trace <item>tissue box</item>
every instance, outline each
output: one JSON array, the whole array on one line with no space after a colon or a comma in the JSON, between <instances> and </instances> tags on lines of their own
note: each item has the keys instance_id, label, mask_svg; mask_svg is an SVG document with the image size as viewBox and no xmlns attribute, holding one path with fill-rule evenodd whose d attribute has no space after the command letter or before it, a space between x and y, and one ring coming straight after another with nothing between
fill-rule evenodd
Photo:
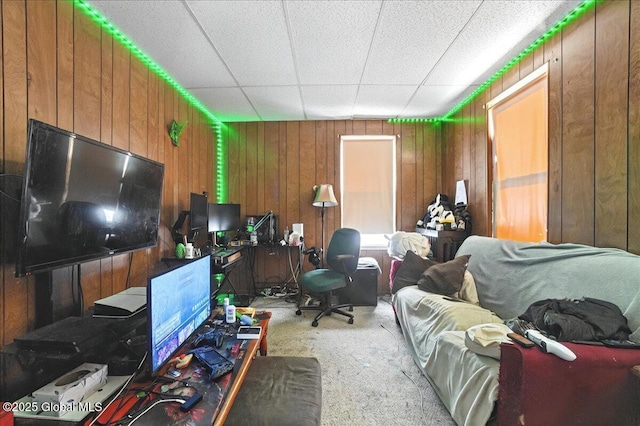
<instances>
[{"instance_id":1,"label":"tissue box","mask_svg":"<svg viewBox=\"0 0 640 426\"><path fill-rule=\"evenodd\" d=\"M36 391L33 392L33 400L42 411L42 415L57 417L62 416L69 411L77 410L82 401L104 386L107 381L107 365L99 364L85 363Z\"/></svg>"}]
</instances>

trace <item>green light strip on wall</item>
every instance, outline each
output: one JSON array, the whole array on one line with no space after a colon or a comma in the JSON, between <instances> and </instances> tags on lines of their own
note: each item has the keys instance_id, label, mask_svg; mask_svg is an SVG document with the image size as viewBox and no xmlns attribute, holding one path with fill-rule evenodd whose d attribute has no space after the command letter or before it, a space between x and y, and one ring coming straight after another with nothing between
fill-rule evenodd
<instances>
[{"instance_id":1,"label":"green light strip on wall","mask_svg":"<svg viewBox=\"0 0 640 426\"><path fill-rule=\"evenodd\" d=\"M223 141L221 135L224 124L195 97L177 82L162 68L139 48L125 35L116 27L109 22L107 18L85 0L71 0L75 7L81 11L90 18L132 53L138 59L157 75L178 92L187 102L204 115L215 130L216 134L216 149L219 154L222 150ZM216 182L217 202L223 202L222 200L226 199L226 174L223 169L226 165L226 158L218 155L216 163Z\"/></svg>"},{"instance_id":2,"label":"green light strip on wall","mask_svg":"<svg viewBox=\"0 0 640 426\"><path fill-rule=\"evenodd\" d=\"M518 63L525 57L532 52L539 46L575 20L592 7L604 0L585 0L569 13L549 30L537 39L480 86L443 116L434 118L393 118L388 120L389 123L424 123L431 122L452 121L451 117L455 114L478 95L486 89L506 72Z\"/></svg>"},{"instance_id":3,"label":"green light strip on wall","mask_svg":"<svg viewBox=\"0 0 640 426\"><path fill-rule=\"evenodd\" d=\"M227 191L227 162L226 147L223 142L222 133L223 129L221 125L217 125L216 128L216 199L218 203L226 203L228 194Z\"/></svg>"}]
</instances>

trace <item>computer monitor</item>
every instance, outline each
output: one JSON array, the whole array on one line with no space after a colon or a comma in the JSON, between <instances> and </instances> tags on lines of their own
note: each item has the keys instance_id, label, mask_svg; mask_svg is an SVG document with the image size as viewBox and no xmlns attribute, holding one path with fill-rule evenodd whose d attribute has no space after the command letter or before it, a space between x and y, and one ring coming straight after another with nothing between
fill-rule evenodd
<instances>
[{"instance_id":1,"label":"computer monitor","mask_svg":"<svg viewBox=\"0 0 640 426\"><path fill-rule=\"evenodd\" d=\"M207 196L204 194L190 193L190 230L195 231L208 228L208 215Z\"/></svg>"},{"instance_id":2,"label":"computer monitor","mask_svg":"<svg viewBox=\"0 0 640 426\"><path fill-rule=\"evenodd\" d=\"M204 256L193 261L187 262L152 277L148 280L147 299L148 351L152 375L156 373L180 348L191 335L211 316L211 261L210 256Z\"/></svg>"},{"instance_id":3,"label":"computer monitor","mask_svg":"<svg viewBox=\"0 0 640 426\"><path fill-rule=\"evenodd\" d=\"M242 226L240 212L241 207L240 204L226 204L208 203L208 226L209 232L230 231L234 231L240 229Z\"/></svg>"}]
</instances>

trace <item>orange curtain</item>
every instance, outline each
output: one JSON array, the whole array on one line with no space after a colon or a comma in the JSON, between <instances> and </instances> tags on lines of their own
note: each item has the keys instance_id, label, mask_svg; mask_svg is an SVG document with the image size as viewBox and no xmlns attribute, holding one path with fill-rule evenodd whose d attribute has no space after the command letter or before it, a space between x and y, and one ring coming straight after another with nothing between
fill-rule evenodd
<instances>
[{"instance_id":1,"label":"orange curtain","mask_svg":"<svg viewBox=\"0 0 640 426\"><path fill-rule=\"evenodd\" d=\"M521 89L489 109L490 119L490 137L492 142L494 163L493 176L494 236L511 240L533 242L545 241L547 237L547 224L548 186L547 182L548 160L547 121L547 84L546 75Z\"/></svg>"}]
</instances>

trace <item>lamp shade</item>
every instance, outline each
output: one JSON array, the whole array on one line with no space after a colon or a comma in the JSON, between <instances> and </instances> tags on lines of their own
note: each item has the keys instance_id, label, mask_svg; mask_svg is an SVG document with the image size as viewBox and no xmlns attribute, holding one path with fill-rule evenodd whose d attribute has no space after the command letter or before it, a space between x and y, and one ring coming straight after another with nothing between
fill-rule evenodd
<instances>
[{"instance_id":1,"label":"lamp shade","mask_svg":"<svg viewBox=\"0 0 640 426\"><path fill-rule=\"evenodd\" d=\"M338 203L334 194L332 184L320 184L322 185L317 185L313 188L317 191L313 202L313 206L320 207L330 207L337 206Z\"/></svg>"}]
</instances>

